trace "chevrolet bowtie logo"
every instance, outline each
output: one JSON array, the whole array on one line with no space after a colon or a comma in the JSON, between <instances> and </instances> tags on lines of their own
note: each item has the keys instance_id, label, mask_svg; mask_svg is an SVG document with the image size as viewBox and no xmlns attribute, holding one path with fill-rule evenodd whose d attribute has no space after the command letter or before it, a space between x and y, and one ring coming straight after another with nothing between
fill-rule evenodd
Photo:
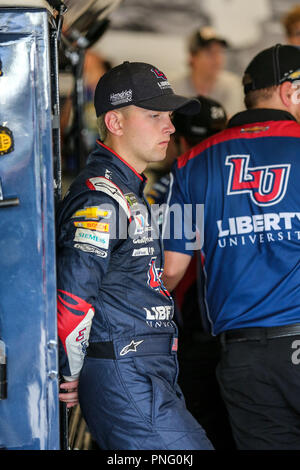
<instances>
[{"instance_id":1,"label":"chevrolet bowtie logo","mask_svg":"<svg viewBox=\"0 0 300 470\"><path fill-rule=\"evenodd\" d=\"M139 346L144 340L139 341L135 342L133 339L130 344L125 346L120 352L120 356L126 355L129 352L136 352L137 350L137 346Z\"/></svg>"}]
</instances>

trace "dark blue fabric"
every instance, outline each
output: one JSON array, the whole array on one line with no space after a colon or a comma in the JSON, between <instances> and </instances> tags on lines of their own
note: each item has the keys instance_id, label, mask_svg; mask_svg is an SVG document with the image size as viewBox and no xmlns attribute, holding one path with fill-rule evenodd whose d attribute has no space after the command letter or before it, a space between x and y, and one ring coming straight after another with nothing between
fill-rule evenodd
<instances>
[{"instance_id":1,"label":"dark blue fabric","mask_svg":"<svg viewBox=\"0 0 300 470\"><path fill-rule=\"evenodd\" d=\"M300 127L288 113L269 110L255 110L255 112L246 111L233 118L234 125L201 143L179 159L173 170L174 182L171 186L172 194L169 205L178 204L183 208L188 204L204 204L204 236L202 250L205 259L206 287L208 311L214 335L229 329L259 326L277 326L299 322L300 318L299 252L300 236L299 188L300 168L299 150L300 142ZM188 238L173 239L171 230L171 237L164 240L164 249L193 255L193 250L188 248ZM183 234L196 229L195 211L192 217L192 227L183 227Z\"/></svg>"},{"instance_id":2,"label":"dark blue fabric","mask_svg":"<svg viewBox=\"0 0 300 470\"><path fill-rule=\"evenodd\" d=\"M80 404L89 429L101 449L213 449L204 431L187 410L182 394L177 384L178 368L176 353L177 328L173 320L173 300L161 281L164 259L161 239L156 221L151 218L150 208L143 197L144 179L109 149L99 144L89 159L86 167L73 183L57 213L57 281L60 303L59 314L60 368L62 375L73 377L78 370L78 344L84 348L89 345L83 339L87 329L80 326L85 313L94 310L94 315L88 340L90 344L99 342L113 344L117 359L102 359L85 356L79 382ZM96 216L98 210L108 212L104 217ZM104 223L98 230L87 229L87 222L91 228Z\"/></svg>"}]
</instances>

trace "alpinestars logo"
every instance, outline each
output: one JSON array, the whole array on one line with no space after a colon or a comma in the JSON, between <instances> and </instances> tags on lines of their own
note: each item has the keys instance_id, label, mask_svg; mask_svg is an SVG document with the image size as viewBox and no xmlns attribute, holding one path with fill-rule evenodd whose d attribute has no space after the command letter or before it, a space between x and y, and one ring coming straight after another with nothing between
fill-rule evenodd
<instances>
[{"instance_id":1,"label":"alpinestars logo","mask_svg":"<svg viewBox=\"0 0 300 470\"><path fill-rule=\"evenodd\" d=\"M252 201L259 206L268 206L276 204L282 200L285 195L287 187L291 164L271 165L251 168L249 165L250 155L231 155L226 158L225 164L230 166L230 173L228 182L227 195L231 195L245 193L249 193Z\"/></svg>"},{"instance_id":2,"label":"alpinestars logo","mask_svg":"<svg viewBox=\"0 0 300 470\"><path fill-rule=\"evenodd\" d=\"M129 353L130 352L137 352L137 347L145 340L142 340L135 342L133 339L130 344L126 345L120 352L120 356L123 356Z\"/></svg>"}]
</instances>

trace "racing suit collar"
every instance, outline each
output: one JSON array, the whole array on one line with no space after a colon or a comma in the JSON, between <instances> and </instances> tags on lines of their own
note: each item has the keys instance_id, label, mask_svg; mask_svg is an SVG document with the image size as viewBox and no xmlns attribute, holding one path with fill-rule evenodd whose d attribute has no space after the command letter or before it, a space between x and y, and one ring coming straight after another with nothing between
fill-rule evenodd
<instances>
[{"instance_id":1,"label":"racing suit collar","mask_svg":"<svg viewBox=\"0 0 300 470\"><path fill-rule=\"evenodd\" d=\"M229 121L227 125L228 128L234 127L247 124L251 124L259 122L270 121L277 121L292 120L296 122L296 120L293 115L286 111L276 109L258 108L256 109L252 109L240 112L234 115Z\"/></svg>"},{"instance_id":2,"label":"racing suit collar","mask_svg":"<svg viewBox=\"0 0 300 470\"><path fill-rule=\"evenodd\" d=\"M89 157L88 162L92 159L97 158L101 155L101 158L106 157L115 165L126 181L136 192L141 194L146 184L147 180L146 176L142 173L140 174L129 164L119 155L110 148L104 144L100 140L96 140L96 148Z\"/></svg>"}]
</instances>

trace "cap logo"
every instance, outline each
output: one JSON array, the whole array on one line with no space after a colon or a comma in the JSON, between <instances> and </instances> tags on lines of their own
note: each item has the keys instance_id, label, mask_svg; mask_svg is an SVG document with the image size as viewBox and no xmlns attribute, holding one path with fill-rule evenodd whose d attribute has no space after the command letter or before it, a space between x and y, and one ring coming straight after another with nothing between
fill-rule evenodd
<instances>
[{"instance_id":1,"label":"cap logo","mask_svg":"<svg viewBox=\"0 0 300 470\"><path fill-rule=\"evenodd\" d=\"M118 93L112 93L110 96L110 101L113 106L118 106L116 105L127 103L132 101L132 89L128 89L130 90L124 90Z\"/></svg>"},{"instance_id":2,"label":"cap logo","mask_svg":"<svg viewBox=\"0 0 300 470\"><path fill-rule=\"evenodd\" d=\"M163 80L156 83L161 88L159 89L164 90L170 88L171 88L171 86L167 78L164 73L155 68L152 68L151 71L155 74L156 78L161 79Z\"/></svg>"},{"instance_id":3,"label":"cap logo","mask_svg":"<svg viewBox=\"0 0 300 470\"><path fill-rule=\"evenodd\" d=\"M283 79L284 80L298 80L300 77L300 70L297 70L286 74L285 75Z\"/></svg>"},{"instance_id":4,"label":"cap logo","mask_svg":"<svg viewBox=\"0 0 300 470\"><path fill-rule=\"evenodd\" d=\"M158 79L162 79L167 80L167 78L164 73L155 68L152 68L151 71L155 74Z\"/></svg>"},{"instance_id":5,"label":"cap logo","mask_svg":"<svg viewBox=\"0 0 300 470\"><path fill-rule=\"evenodd\" d=\"M225 117L224 110L220 107L216 106L212 106L211 109L211 118L215 120L222 119Z\"/></svg>"}]
</instances>

